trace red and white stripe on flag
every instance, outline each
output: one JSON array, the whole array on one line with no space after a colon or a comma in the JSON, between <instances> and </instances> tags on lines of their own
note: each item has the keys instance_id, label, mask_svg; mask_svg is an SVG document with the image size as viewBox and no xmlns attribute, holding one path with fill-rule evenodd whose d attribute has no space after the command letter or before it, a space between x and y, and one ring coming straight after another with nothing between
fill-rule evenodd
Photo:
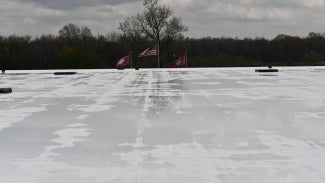
<instances>
[{"instance_id":1,"label":"red and white stripe on flag","mask_svg":"<svg viewBox=\"0 0 325 183\"><path fill-rule=\"evenodd\" d=\"M171 68L175 68L184 67L186 66L186 56L185 55L180 58L172 62Z\"/></svg>"},{"instance_id":2,"label":"red and white stripe on flag","mask_svg":"<svg viewBox=\"0 0 325 183\"><path fill-rule=\"evenodd\" d=\"M153 56L157 56L157 54L158 50L157 52L157 46L156 46L149 48L144 51L138 55L138 57L142 57Z\"/></svg>"},{"instance_id":3,"label":"red and white stripe on flag","mask_svg":"<svg viewBox=\"0 0 325 183\"><path fill-rule=\"evenodd\" d=\"M124 68L128 66L129 66L130 62L130 55L129 55L127 56L126 56L118 60L118 62L116 64L116 68Z\"/></svg>"}]
</instances>

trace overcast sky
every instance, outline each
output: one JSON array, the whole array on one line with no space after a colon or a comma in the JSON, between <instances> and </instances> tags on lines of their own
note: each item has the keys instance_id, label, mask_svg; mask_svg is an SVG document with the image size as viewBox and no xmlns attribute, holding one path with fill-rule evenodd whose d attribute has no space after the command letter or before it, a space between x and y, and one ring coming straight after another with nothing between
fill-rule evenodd
<instances>
[{"instance_id":1,"label":"overcast sky","mask_svg":"<svg viewBox=\"0 0 325 183\"><path fill-rule=\"evenodd\" d=\"M304 36L311 32L325 32L325 0L161 0L161 2L171 7L174 11L176 16L180 16L189 29L185 36L194 37L206 37L204 36L219 37L221 36L242 38L247 37L261 37L272 38L281 33L293 35ZM142 10L142 1L138 0L0 0L0 35L20 34L38 35L45 34L57 34L58 30L68 23L73 23L79 26L87 26L92 29L93 33L105 34L109 32L119 32L118 28L118 23L128 16L134 15Z\"/></svg>"}]
</instances>

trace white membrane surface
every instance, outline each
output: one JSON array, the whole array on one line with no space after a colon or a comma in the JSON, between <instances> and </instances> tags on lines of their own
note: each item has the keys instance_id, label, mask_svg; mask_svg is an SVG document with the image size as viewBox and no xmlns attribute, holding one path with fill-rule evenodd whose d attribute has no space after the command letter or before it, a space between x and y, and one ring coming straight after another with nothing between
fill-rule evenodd
<instances>
[{"instance_id":1,"label":"white membrane surface","mask_svg":"<svg viewBox=\"0 0 325 183\"><path fill-rule=\"evenodd\" d=\"M0 183L192 183L307 183L325 183L325 67L300 67L298 68L280 68L280 73L264 74L255 73L253 68L156 70L152 69L119 71L115 70L80 70L76 76L54 76L52 71L11 71L4 75L0 75L0 88L10 87L14 90L12 94L0 94Z\"/></svg>"}]
</instances>

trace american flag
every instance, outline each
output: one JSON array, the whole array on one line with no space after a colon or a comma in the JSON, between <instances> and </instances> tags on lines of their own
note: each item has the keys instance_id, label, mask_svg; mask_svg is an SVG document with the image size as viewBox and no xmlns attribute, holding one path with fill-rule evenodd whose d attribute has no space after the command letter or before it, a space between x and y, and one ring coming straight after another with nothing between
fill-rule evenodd
<instances>
[{"instance_id":1,"label":"american flag","mask_svg":"<svg viewBox=\"0 0 325 183\"><path fill-rule=\"evenodd\" d=\"M152 56L156 56L157 54L157 45L152 47L151 47L147 49L138 55L138 57L143 57Z\"/></svg>"}]
</instances>

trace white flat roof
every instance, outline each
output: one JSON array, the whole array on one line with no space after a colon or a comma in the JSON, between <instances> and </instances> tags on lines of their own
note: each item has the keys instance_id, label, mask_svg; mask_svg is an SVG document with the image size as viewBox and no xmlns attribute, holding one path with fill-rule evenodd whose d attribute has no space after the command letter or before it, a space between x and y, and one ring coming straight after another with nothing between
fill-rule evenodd
<instances>
[{"instance_id":1,"label":"white flat roof","mask_svg":"<svg viewBox=\"0 0 325 183\"><path fill-rule=\"evenodd\" d=\"M0 94L0 183L145 183L272 183L276 182L297 183L325 183L325 67L300 67L298 68L280 68L280 73L263 74L255 73L253 68L193 69L144 69L139 71L131 70L77 70L78 74L71 76L54 76L52 71L10 71L0 77L0 88L12 87L13 94Z\"/></svg>"}]
</instances>

